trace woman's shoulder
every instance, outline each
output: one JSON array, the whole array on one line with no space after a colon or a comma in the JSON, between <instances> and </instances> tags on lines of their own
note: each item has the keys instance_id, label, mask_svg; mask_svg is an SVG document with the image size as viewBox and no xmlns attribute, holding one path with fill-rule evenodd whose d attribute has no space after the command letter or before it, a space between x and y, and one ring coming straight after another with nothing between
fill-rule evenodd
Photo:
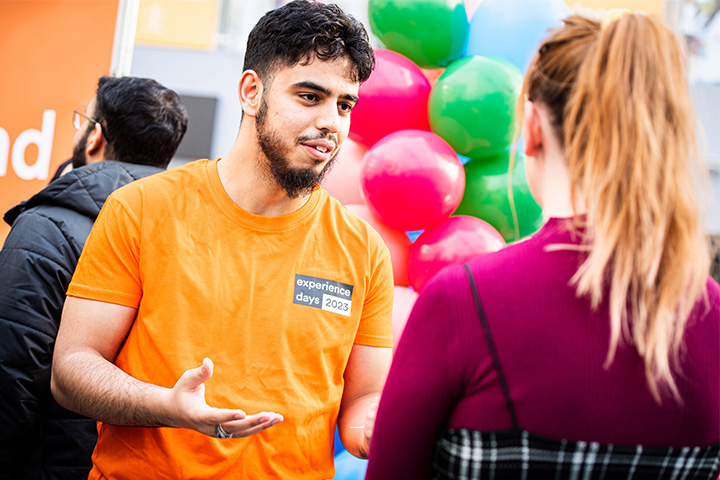
<instances>
[{"instance_id":1,"label":"woman's shoulder","mask_svg":"<svg viewBox=\"0 0 720 480\"><path fill-rule=\"evenodd\" d=\"M564 250L560 248L554 249L554 245L560 246L577 243L577 241L570 238L565 229L560 224L557 219L551 219L538 231L532 235L510 244L498 251L477 256L468 262L473 272L482 276L501 276L518 274L525 274L548 260L549 252L555 262L557 256L562 256L562 252L571 252L570 256L574 258L577 256L577 250Z\"/></svg>"}]
</instances>

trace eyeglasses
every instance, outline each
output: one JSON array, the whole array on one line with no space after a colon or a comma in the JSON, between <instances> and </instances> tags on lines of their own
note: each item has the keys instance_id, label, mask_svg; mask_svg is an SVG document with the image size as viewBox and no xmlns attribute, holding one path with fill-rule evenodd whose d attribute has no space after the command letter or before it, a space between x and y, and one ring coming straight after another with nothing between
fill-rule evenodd
<instances>
[{"instance_id":1,"label":"eyeglasses","mask_svg":"<svg viewBox=\"0 0 720 480\"><path fill-rule=\"evenodd\" d=\"M95 123L99 123L98 121L88 116L84 113L86 108L85 106L81 106L74 110L73 115L73 123L74 127L78 130L82 127L82 121L81 117L83 117L89 121ZM101 127L102 129L102 124Z\"/></svg>"},{"instance_id":2,"label":"eyeglasses","mask_svg":"<svg viewBox=\"0 0 720 480\"><path fill-rule=\"evenodd\" d=\"M104 129L102 124L98 121L90 117L85 114L86 106L81 106L74 110L73 115L73 126L79 131L82 125L82 119L79 117L83 117L89 121L94 123L100 125L101 131L104 137L109 141L110 141Z\"/></svg>"}]
</instances>

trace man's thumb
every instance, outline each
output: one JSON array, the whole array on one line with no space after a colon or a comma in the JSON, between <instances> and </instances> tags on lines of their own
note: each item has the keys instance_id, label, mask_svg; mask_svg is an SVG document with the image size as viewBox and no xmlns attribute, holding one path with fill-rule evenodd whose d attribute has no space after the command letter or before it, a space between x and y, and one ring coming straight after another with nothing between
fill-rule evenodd
<instances>
[{"instance_id":1,"label":"man's thumb","mask_svg":"<svg viewBox=\"0 0 720 480\"><path fill-rule=\"evenodd\" d=\"M183 374L183 376L186 380L186 387L193 389L198 387L208 380L212 376L214 367L212 360L208 358L204 358L201 367L190 369Z\"/></svg>"},{"instance_id":2,"label":"man's thumb","mask_svg":"<svg viewBox=\"0 0 720 480\"><path fill-rule=\"evenodd\" d=\"M198 369L200 374L201 379L200 383L203 383L209 379L213 375L214 365L210 358L204 358L202 364Z\"/></svg>"}]
</instances>

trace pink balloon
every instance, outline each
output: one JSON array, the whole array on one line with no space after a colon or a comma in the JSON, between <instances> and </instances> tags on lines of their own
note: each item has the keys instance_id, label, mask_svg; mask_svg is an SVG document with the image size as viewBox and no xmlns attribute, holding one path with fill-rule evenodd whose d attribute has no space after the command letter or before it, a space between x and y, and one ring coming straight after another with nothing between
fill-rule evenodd
<instances>
[{"instance_id":1,"label":"pink balloon","mask_svg":"<svg viewBox=\"0 0 720 480\"><path fill-rule=\"evenodd\" d=\"M383 222L391 227L402 231L417 230L429 227L447 218L458 206L463 196L465 185L465 171L455 152L443 139L431 132L416 130L402 130L386 136L367 151L363 159L360 177L366 202L375 215Z\"/></svg>"},{"instance_id":2,"label":"pink balloon","mask_svg":"<svg viewBox=\"0 0 720 480\"><path fill-rule=\"evenodd\" d=\"M322 186L334 197L345 205L350 204L365 204L360 185L360 180L361 160L368 148L349 139L346 139L337 155L337 159L331 170L326 176L322 182Z\"/></svg>"},{"instance_id":3,"label":"pink balloon","mask_svg":"<svg viewBox=\"0 0 720 480\"><path fill-rule=\"evenodd\" d=\"M501 234L493 227L483 220L470 216L459 215L451 217L421 234L411 246L408 267L410 282L414 289L420 291L427 282L445 266L463 263L479 255L497 251L505 246L505 242Z\"/></svg>"},{"instance_id":4,"label":"pink balloon","mask_svg":"<svg viewBox=\"0 0 720 480\"><path fill-rule=\"evenodd\" d=\"M418 293L406 287L398 286L394 286L394 295L392 317L393 348L397 347L400 338L412 309L418 296Z\"/></svg>"},{"instance_id":5,"label":"pink balloon","mask_svg":"<svg viewBox=\"0 0 720 480\"><path fill-rule=\"evenodd\" d=\"M349 204L345 206L351 211L366 221L378 232L390 251L395 285L408 286L409 282L407 270L409 252L411 243L409 239L404 233L391 228L380 221L370 210L366 205L358 204Z\"/></svg>"},{"instance_id":6,"label":"pink balloon","mask_svg":"<svg viewBox=\"0 0 720 480\"><path fill-rule=\"evenodd\" d=\"M419 67L406 57L394 51L383 49L375 49L376 67L369 79L360 86L359 93L360 102L353 108L351 117L350 138L369 147L386 135L395 131L405 129L413 129L430 130L428 115L428 102L431 89L430 83Z\"/></svg>"}]
</instances>

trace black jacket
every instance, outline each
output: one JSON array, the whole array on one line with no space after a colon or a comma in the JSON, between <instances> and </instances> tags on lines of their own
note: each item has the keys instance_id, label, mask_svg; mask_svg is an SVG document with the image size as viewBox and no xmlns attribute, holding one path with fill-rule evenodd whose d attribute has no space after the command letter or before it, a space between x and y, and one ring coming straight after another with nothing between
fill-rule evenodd
<instances>
[{"instance_id":1,"label":"black jacket","mask_svg":"<svg viewBox=\"0 0 720 480\"><path fill-rule=\"evenodd\" d=\"M25 479L86 479L91 466L90 458L97 438L96 422L66 410L56 403L50 392L51 361L66 291L83 247L101 207L112 191L137 179L162 171L158 168L111 161L102 161L72 171L56 180L30 199L12 208L5 214L4 219L12 228L0 253L0 478Z\"/></svg>"}]
</instances>

